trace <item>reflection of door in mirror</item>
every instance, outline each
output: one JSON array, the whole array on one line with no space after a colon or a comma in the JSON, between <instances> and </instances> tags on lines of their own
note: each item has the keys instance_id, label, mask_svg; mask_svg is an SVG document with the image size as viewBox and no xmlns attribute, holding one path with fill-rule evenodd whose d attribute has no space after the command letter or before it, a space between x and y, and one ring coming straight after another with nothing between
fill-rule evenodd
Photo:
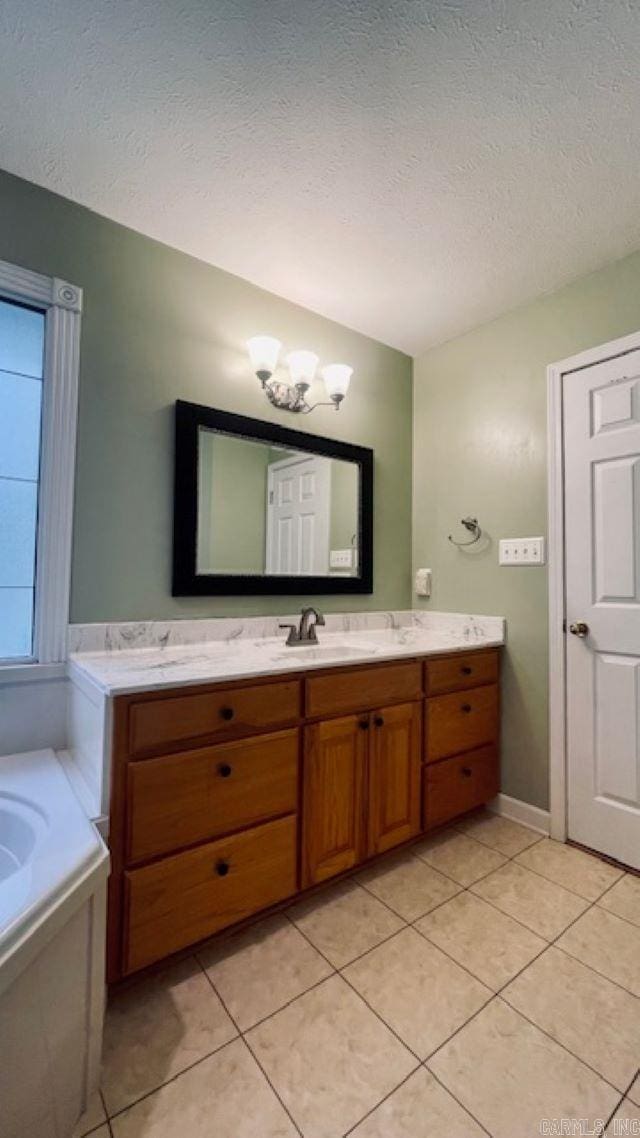
<instances>
[{"instance_id":1,"label":"reflection of door in mirror","mask_svg":"<svg viewBox=\"0 0 640 1138\"><path fill-rule=\"evenodd\" d=\"M352 577L358 575L359 487L360 470L357 464L200 427L198 435L197 574L221 574L255 576L333 576Z\"/></svg>"},{"instance_id":2,"label":"reflection of door in mirror","mask_svg":"<svg viewBox=\"0 0 640 1138\"><path fill-rule=\"evenodd\" d=\"M268 574L301 575L326 575L329 570L329 543L331 460L320 456L292 455L286 459L271 463L268 470L266 555L266 570Z\"/></svg>"}]
</instances>

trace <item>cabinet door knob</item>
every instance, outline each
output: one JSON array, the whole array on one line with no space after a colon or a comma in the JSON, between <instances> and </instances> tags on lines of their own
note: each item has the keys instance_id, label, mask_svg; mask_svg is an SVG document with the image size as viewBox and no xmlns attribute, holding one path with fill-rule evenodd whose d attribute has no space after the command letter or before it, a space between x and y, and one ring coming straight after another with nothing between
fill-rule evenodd
<instances>
[{"instance_id":1,"label":"cabinet door knob","mask_svg":"<svg viewBox=\"0 0 640 1138\"><path fill-rule=\"evenodd\" d=\"M383 716L379 715L377 715L374 720L375 726L378 727L382 727L384 724L384 720Z\"/></svg>"},{"instance_id":2,"label":"cabinet door knob","mask_svg":"<svg viewBox=\"0 0 640 1138\"><path fill-rule=\"evenodd\" d=\"M362 730L368 730L369 728L369 721L368 719L364 719L359 721L359 728Z\"/></svg>"},{"instance_id":3,"label":"cabinet door knob","mask_svg":"<svg viewBox=\"0 0 640 1138\"><path fill-rule=\"evenodd\" d=\"M471 666L467 665L463 665L460 670L463 675L471 675L473 670Z\"/></svg>"},{"instance_id":4,"label":"cabinet door knob","mask_svg":"<svg viewBox=\"0 0 640 1138\"><path fill-rule=\"evenodd\" d=\"M221 763L218 767L218 774L223 778L228 778L232 773L232 767L227 763Z\"/></svg>"},{"instance_id":5,"label":"cabinet door knob","mask_svg":"<svg viewBox=\"0 0 640 1138\"><path fill-rule=\"evenodd\" d=\"M466 778L470 778L472 776L472 772L471 768L467 767L462 767L461 769L461 773L462 777Z\"/></svg>"},{"instance_id":6,"label":"cabinet door knob","mask_svg":"<svg viewBox=\"0 0 640 1138\"><path fill-rule=\"evenodd\" d=\"M471 705L468 703L464 703L466 704L461 705L461 711L464 713L470 713L472 709Z\"/></svg>"},{"instance_id":7,"label":"cabinet door knob","mask_svg":"<svg viewBox=\"0 0 640 1138\"><path fill-rule=\"evenodd\" d=\"M229 873L230 867L229 863L222 859L216 863L215 867L215 871L218 876L223 877Z\"/></svg>"},{"instance_id":8,"label":"cabinet door knob","mask_svg":"<svg viewBox=\"0 0 640 1138\"><path fill-rule=\"evenodd\" d=\"M229 707L222 707L220 710L220 715L223 720L228 721L232 720L234 717L234 712L233 708Z\"/></svg>"}]
</instances>

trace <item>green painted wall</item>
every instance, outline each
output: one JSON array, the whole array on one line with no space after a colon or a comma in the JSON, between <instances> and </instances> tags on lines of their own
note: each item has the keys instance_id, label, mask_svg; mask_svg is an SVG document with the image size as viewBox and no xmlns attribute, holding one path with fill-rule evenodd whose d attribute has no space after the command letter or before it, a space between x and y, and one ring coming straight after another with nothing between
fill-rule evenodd
<instances>
[{"instance_id":1,"label":"green painted wall","mask_svg":"<svg viewBox=\"0 0 640 1138\"><path fill-rule=\"evenodd\" d=\"M331 480L331 502L330 549L336 550L352 548L352 539L358 528L358 479L356 467L351 464L334 461L332 465Z\"/></svg>"},{"instance_id":2,"label":"green painted wall","mask_svg":"<svg viewBox=\"0 0 640 1138\"><path fill-rule=\"evenodd\" d=\"M198 558L198 573L252 573L263 574L265 570L266 506L268 467L271 460L271 448L267 445L201 430L199 445Z\"/></svg>"},{"instance_id":3,"label":"green painted wall","mask_svg":"<svg viewBox=\"0 0 640 1138\"><path fill-rule=\"evenodd\" d=\"M170 597L173 403L177 397L281 423L375 449L375 593L364 597L295 598L295 608L311 600L328 609L407 607L410 601L412 377L409 357L255 287L245 281L153 241L22 180L0 172L0 257L21 266L70 280L84 289L71 615L78 622L280 612L284 602L277 598L174 598ZM264 331L278 336L289 347L309 346L325 361L345 360L355 368L350 393L340 413L321 408L303 421L271 408L248 369L244 343L250 335Z\"/></svg>"},{"instance_id":4,"label":"green painted wall","mask_svg":"<svg viewBox=\"0 0 640 1138\"><path fill-rule=\"evenodd\" d=\"M497 543L500 537L546 535L546 365L640 328L640 257L638 253L428 352L414 364L414 567L430 566L434 573L433 596L428 602L414 601L434 609L505 615L509 624L503 687L503 792L546 809L548 805L547 659L547 572L542 567L504 568L497 565ZM476 515L491 541L476 553L459 552L446 540L450 531L465 536L456 523L467 514Z\"/></svg>"}]
</instances>

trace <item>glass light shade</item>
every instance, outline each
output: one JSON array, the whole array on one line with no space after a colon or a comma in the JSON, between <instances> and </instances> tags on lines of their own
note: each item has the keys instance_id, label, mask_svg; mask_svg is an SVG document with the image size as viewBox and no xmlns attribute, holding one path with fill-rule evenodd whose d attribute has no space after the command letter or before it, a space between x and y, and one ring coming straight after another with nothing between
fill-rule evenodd
<instances>
[{"instance_id":1,"label":"glass light shade","mask_svg":"<svg viewBox=\"0 0 640 1138\"><path fill-rule=\"evenodd\" d=\"M340 400L344 398L348 390L351 377L353 373L353 368L345 364L332 364L325 366L322 370L322 375L329 398L333 400Z\"/></svg>"},{"instance_id":2,"label":"glass light shade","mask_svg":"<svg viewBox=\"0 0 640 1138\"><path fill-rule=\"evenodd\" d=\"M263 374L267 378L271 376L276 368L281 347L281 342L274 337L259 335L253 337L246 342L253 369L262 379Z\"/></svg>"},{"instance_id":3,"label":"glass light shade","mask_svg":"<svg viewBox=\"0 0 640 1138\"><path fill-rule=\"evenodd\" d=\"M318 362L318 356L313 352L306 350L297 350L290 353L287 357L287 363L289 367L291 379L293 384L304 384L309 385L312 381L316 372Z\"/></svg>"}]
</instances>

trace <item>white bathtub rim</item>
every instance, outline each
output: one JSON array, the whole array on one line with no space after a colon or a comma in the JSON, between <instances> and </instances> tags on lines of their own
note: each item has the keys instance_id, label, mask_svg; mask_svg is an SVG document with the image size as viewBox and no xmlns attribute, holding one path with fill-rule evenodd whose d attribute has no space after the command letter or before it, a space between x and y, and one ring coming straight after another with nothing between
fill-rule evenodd
<instances>
[{"instance_id":1,"label":"white bathtub rim","mask_svg":"<svg viewBox=\"0 0 640 1138\"><path fill-rule=\"evenodd\" d=\"M0 994L5 990L107 877L109 870L109 853L96 829L84 813L53 750L0 757L0 789L19 795L45 810L52 823L49 831L40 845L32 866L32 891L27 903L6 919L0 930Z\"/></svg>"}]
</instances>

